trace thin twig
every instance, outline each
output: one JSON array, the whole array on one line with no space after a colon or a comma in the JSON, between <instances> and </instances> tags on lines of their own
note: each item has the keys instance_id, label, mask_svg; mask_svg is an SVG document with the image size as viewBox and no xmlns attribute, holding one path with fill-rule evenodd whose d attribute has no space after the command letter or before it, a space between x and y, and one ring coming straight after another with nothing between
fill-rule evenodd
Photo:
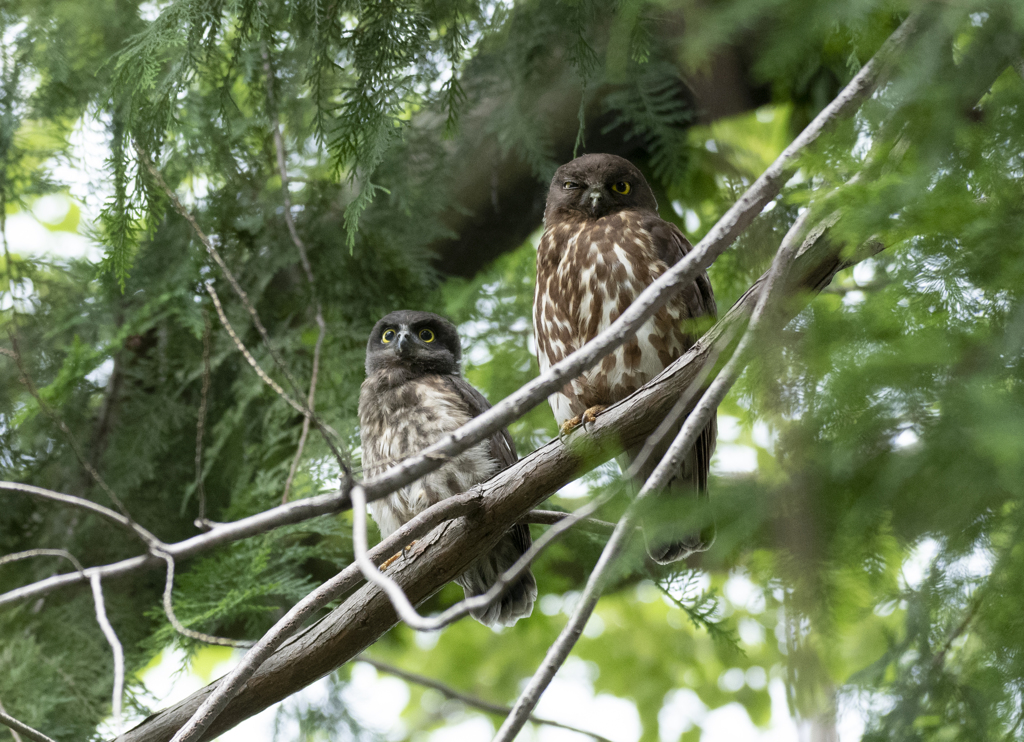
<instances>
[{"instance_id":1,"label":"thin twig","mask_svg":"<svg viewBox=\"0 0 1024 742\"><path fill-rule=\"evenodd\" d=\"M87 459L76 438L60 416L42 398L25 369L19 347L17 336L14 331L9 331L8 335L12 345L12 353L6 354L14 359L18 369L21 383L25 386L40 408L60 429L64 433L76 456L81 464L126 518L131 520L131 516L121 500Z\"/></svg>"},{"instance_id":2,"label":"thin twig","mask_svg":"<svg viewBox=\"0 0 1024 742\"><path fill-rule=\"evenodd\" d=\"M267 532L281 526L298 523L316 517L341 512L349 507L349 499L344 492L337 491L296 501L232 522L218 524L209 531L179 542L161 545L160 549L178 559L188 558L227 544ZM0 594L0 606L42 595L86 580L94 574L98 574L105 578L124 576L138 571L162 566L162 560L148 553L109 564L86 568L83 576L76 573L55 576Z\"/></svg>"},{"instance_id":3,"label":"thin twig","mask_svg":"<svg viewBox=\"0 0 1024 742\"><path fill-rule=\"evenodd\" d=\"M526 523L544 525L554 525L573 515L572 513L536 509L530 511L520 519L520 523ZM582 518L577 521L578 529L600 534L610 534L614 529L614 523L591 518Z\"/></svg>"},{"instance_id":4,"label":"thin twig","mask_svg":"<svg viewBox=\"0 0 1024 742\"><path fill-rule=\"evenodd\" d=\"M210 362L210 342L212 329L208 311L204 309L203 314L204 325L203 342L203 370L200 405L197 417L196 449L195 456L196 484L198 499L198 515L195 522L196 526L205 530L209 529L210 525L206 517L206 496L204 482L202 457L203 449L203 442L211 375Z\"/></svg>"},{"instance_id":5,"label":"thin twig","mask_svg":"<svg viewBox=\"0 0 1024 742\"><path fill-rule=\"evenodd\" d=\"M39 548L13 553L0 557L0 566L20 560L41 556L54 556L64 558L70 561L75 567L79 573L83 573L84 569L80 562L75 556L65 549L61 549Z\"/></svg>"},{"instance_id":6,"label":"thin twig","mask_svg":"<svg viewBox=\"0 0 1024 742\"><path fill-rule=\"evenodd\" d=\"M120 736L122 729L122 701L124 682L124 657L123 648L115 632L108 619L106 612L100 577L94 574L90 580L95 607L96 617L101 629L113 652L114 668L114 679L112 695L112 714L116 733Z\"/></svg>"},{"instance_id":7,"label":"thin twig","mask_svg":"<svg viewBox=\"0 0 1024 742\"><path fill-rule=\"evenodd\" d=\"M966 613L961 621L947 636L940 651L935 654L932 663L933 668L939 668L944 662L946 656L951 648L954 641L965 632L974 619L981 604L981 592L977 591L973 597Z\"/></svg>"},{"instance_id":8,"label":"thin twig","mask_svg":"<svg viewBox=\"0 0 1024 742\"><path fill-rule=\"evenodd\" d=\"M507 587L521 575L547 546L581 519L588 516L618 493L620 488L613 488L592 500L552 526L507 570L501 574L485 593L464 599L436 616L424 617L420 615L397 583L377 568L367 556L366 521L367 516L365 492L357 483L350 492L353 506L353 540L355 561L366 580L384 590L401 619L416 631L436 631L467 615L472 611L484 609L500 598Z\"/></svg>"},{"instance_id":9,"label":"thin twig","mask_svg":"<svg viewBox=\"0 0 1024 742\"><path fill-rule=\"evenodd\" d=\"M540 697L580 636L604 587L609 568L625 548L634 531L638 498L632 504L615 528L586 584L585 588L567 624L555 642L550 648L543 662L505 720L494 738L495 742L513 740L528 720Z\"/></svg>"},{"instance_id":10,"label":"thin twig","mask_svg":"<svg viewBox=\"0 0 1024 742\"><path fill-rule=\"evenodd\" d=\"M14 482L0 481L0 489L19 491L38 497L92 511L130 530L140 538L149 547L164 547L163 543L153 534L129 518L108 508L88 500L74 496L56 492L32 485Z\"/></svg>"},{"instance_id":11,"label":"thin twig","mask_svg":"<svg viewBox=\"0 0 1024 742\"><path fill-rule=\"evenodd\" d=\"M315 394L322 347L326 334L326 327L318 300L316 321L318 325L318 336L314 347L313 362L309 391L307 398L307 406L311 411L315 409ZM310 428L310 417L304 417L299 440L286 482L282 499L282 505L289 501L290 489L299 465Z\"/></svg>"},{"instance_id":12,"label":"thin twig","mask_svg":"<svg viewBox=\"0 0 1024 742\"><path fill-rule=\"evenodd\" d=\"M164 560L167 566L165 585L162 599L164 612L172 626L178 633L195 640L210 644L240 648L247 648L253 646L253 642L219 637L196 631L185 627L176 616L173 607L172 595L174 578L175 562L172 556L163 551L154 549L153 553Z\"/></svg>"},{"instance_id":13,"label":"thin twig","mask_svg":"<svg viewBox=\"0 0 1024 742\"><path fill-rule=\"evenodd\" d=\"M380 671L402 679L411 683L436 690L444 696L490 714L505 716L511 711L510 707L490 702L461 692L441 682L394 666L369 657L364 654L355 658L355 661L366 663ZM597 733L548 719L531 715L529 720L534 723L564 729L588 736L600 742L610 742L609 739Z\"/></svg>"},{"instance_id":14,"label":"thin twig","mask_svg":"<svg viewBox=\"0 0 1024 742\"><path fill-rule=\"evenodd\" d=\"M140 160L158 185L168 197L177 212L187 220L211 257L218 265L249 314L267 349L275 363L297 395L301 395L301 389L274 347L269 335L250 299L210 239L200 227L195 219L181 203L174 191L170 188L148 156L137 143L133 141L133 146ZM333 443L329 430L308 408L301 408L300 412L311 420L317 427L346 477L351 477L350 468L346 458L342 456ZM281 387L275 385L275 391Z\"/></svg>"},{"instance_id":15,"label":"thin twig","mask_svg":"<svg viewBox=\"0 0 1024 742\"><path fill-rule=\"evenodd\" d=\"M210 296L223 326L240 352L262 381L266 384L295 410L304 416L308 414L306 409L294 399L275 381L265 372L246 347L237 334L227 318L219 297L210 281L204 283L204 288Z\"/></svg>"},{"instance_id":16,"label":"thin twig","mask_svg":"<svg viewBox=\"0 0 1024 742\"><path fill-rule=\"evenodd\" d=\"M9 728L11 735L13 738L14 742L23 742L22 738L18 732L15 728ZM1 701L0 703L0 714L3 714L7 719L11 719L14 717L9 717L6 712L6 710ZM0 202L2 202L1 198Z\"/></svg>"},{"instance_id":17,"label":"thin twig","mask_svg":"<svg viewBox=\"0 0 1024 742\"><path fill-rule=\"evenodd\" d=\"M294 244L299 254L300 260L314 301L316 322L318 327L318 336L315 344L309 390L306 405L311 412L315 410L315 396L322 345L326 335L326 325L323 315L322 305L317 295L314 276L305 245L298 233L291 211L292 207L283 138L275 102L273 87L274 78L267 46L263 41L261 48L266 83L267 107L271 122L278 169L281 180L281 187L285 221ZM310 417L305 417L294 457L286 480L282 501L282 505L288 501L292 484L307 440L310 424Z\"/></svg>"},{"instance_id":18,"label":"thin twig","mask_svg":"<svg viewBox=\"0 0 1024 742\"><path fill-rule=\"evenodd\" d=\"M746 361L746 350L753 338L780 276L784 275L795 257L812 211L807 208L786 235L773 262L746 330L728 363L704 393L667 451L615 528L586 584L567 624L549 649L543 661L494 738L494 742L511 742L518 734L542 695L578 640L608 580L610 569L625 549L645 500L654 492L660 490L666 485L734 382Z\"/></svg>"},{"instance_id":19,"label":"thin twig","mask_svg":"<svg viewBox=\"0 0 1024 742\"><path fill-rule=\"evenodd\" d=\"M53 739L40 732L7 714L0 704L0 722L6 726L11 730L16 742L21 742L19 733L24 735L34 742L55 742Z\"/></svg>"},{"instance_id":20,"label":"thin twig","mask_svg":"<svg viewBox=\"0 0 1024 742\"><path fill-rule=\"evenodd\" d=\"M167 184L163 177L147 155L137 143L133 141L133 146L140 160L160 188L168 197L176 211L187 220L211 257L219 267L246 309L272 357L295 391L299 394L299 387L273 346L269 335L249 297L225 262L219 252L191 214L181 203L174 191Z\"/></svg>"}]
</instances>

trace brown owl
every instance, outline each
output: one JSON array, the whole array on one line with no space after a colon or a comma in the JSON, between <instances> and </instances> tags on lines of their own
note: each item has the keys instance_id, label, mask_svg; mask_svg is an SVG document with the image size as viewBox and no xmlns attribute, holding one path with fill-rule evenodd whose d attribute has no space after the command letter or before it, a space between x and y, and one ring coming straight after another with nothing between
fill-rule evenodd
<instances>
[{"instance_id":1,"label":"brown owl","mask_svg":"<svg viewBox=\"0 0 1024 742\"><path fill-rule=\"evenodd\" d=\"M627 160L610 154L586 154L558 168L549 187L544 217L545 229L538 249L536 290L533 313L538 357L542 372L578 349L611 324L641 292L693 248L677 227L659 217L656 198L641 172ZM613 353L550 396L548 401L563 432L590 421L605 407L626 398L679 357L695 342L691 319L716 316L715 300L707 274L703 272L641 326L636 335ZM712 417L669 486L658 498L658 507L642 519L649 555L659 563L668 563L707 549L714 537L713 523L696 533L679 525L678 519L699 502L706 502L708 469L716 438L716 422ZM669 435L638 475L640 482L648 477L675 436ZM628 450L619 465L631 462L641 447ZM706 507L701 520L710 523Z\"/></svg>"},{"instance_id":2,"label":"brown owl","mask_svg":"<svg viewBox=\"0 0 1024 742\"><path fill-rule=\"evenodd\" d=\"M369 336L366 360L367 379L362 383L358 409L365 476L374 477L432 444L491 407L483 395L460 375L461 344L455 325L438 315L419 311L395 311L380 319ZM389 496L369 503L369 509L384 538L428 507L445 498L465 492L518 460L509 431L504 428L450 460L438 469ZM528 525L515 524L489 552L476 560L456 581L469 597L485 593L502 573L512 566L532 543ZM490 607L470 613L485 625L514 625L519 618L530 616L538 591L533 573L526 571Z\"/></svg>"}]
</instances>

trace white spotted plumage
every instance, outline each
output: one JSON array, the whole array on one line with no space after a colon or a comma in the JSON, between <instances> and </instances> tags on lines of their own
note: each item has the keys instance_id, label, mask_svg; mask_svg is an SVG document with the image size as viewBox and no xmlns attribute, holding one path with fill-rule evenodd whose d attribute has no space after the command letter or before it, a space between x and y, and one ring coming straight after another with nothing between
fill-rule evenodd
<instances>
[{"instance_id":1,"label":"white spotted plumage","mask_svg":"<svg viewBox=\"0 0 1024 742\"><path fill-rule=\"evenodd\" d=\"M653 192L640 171L623 158L605 154L585 155L559 168L552 179L545 208L545 229L538 247L534 324L538 359L542 372L567 357L610 327L638 296L684 256L691 246L676 226L660 218ZM566 431L610 405L626 398L677 360L696 339L686 321L715 314L715 302L708 277L702 272L643 323L621 346L548 397L557 424ZM716 436L714 419L704 428L667 488L666 501L706 501L708 467ZM711 545L713 528L696 533L670 519L642 517L650 555L658 562L669 563ZM646 478L668 444L664 444L637 472L638 482ZM632 443L625 453L630 461L639 450Z\"/></svg>"}]
</instances>

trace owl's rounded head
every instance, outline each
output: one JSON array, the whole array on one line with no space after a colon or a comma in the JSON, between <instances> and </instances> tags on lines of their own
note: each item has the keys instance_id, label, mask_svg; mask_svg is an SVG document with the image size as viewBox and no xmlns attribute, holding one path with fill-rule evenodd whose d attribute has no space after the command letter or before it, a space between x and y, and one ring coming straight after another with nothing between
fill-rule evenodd
<instances>
[{"instance_id":1,"label":"owl's rounded head","mask_svg":"<svg viewBox=\"0 0 1024 742\"><path fill-rule=\"evenodd\" d=\"M597 219L624 210L641 210L657 212L657 202L651 189L640 170L624 158L609 154L586 154L563 165L557 170L550 185L545 208L545 224L552 224L560 219L573 218Z\"/></svg>"},{"instance_id":2,"label":"owl's rounded head","mask_svg":"<svg viewBox=\"0 0 1024 742\"><path fill-rule=\"evenodd\" d=\"M458 373L461 356L461 343L455 326L448 320L436 314L421 311L401 310L390 313L377 322L370 334L368 342L365 366L368 376L382 370L396 369L408 371L418 374L445 374Z\"/></svg>"}]
</instances>

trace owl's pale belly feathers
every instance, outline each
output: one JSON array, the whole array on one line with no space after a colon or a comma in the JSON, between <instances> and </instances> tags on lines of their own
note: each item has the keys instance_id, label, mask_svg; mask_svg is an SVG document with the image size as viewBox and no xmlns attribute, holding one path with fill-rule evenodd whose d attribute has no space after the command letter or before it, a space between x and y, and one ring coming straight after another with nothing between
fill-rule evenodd
<instances>
[{"instance_id":1,"label":"owl's pale belly feathers","mask_svg":"<svg viewBox=\"0 0 1024 742\"><path fill-rule=\"evenodd\" d=\"M375 395L373 412L364 420L363 449L364 477L373 477L422 450L470 420L471 416L458 394L450 390L438 376L425 376L408 381L397 388L385 390ZM370 512L381 531L382 537L386 537L423 510L445 498L468 490L491 477L498 470L498 463L489 456L488 443L484 441L469 449L429 474L385 498L369 503Z\"/></svg>"}]
</instances>

